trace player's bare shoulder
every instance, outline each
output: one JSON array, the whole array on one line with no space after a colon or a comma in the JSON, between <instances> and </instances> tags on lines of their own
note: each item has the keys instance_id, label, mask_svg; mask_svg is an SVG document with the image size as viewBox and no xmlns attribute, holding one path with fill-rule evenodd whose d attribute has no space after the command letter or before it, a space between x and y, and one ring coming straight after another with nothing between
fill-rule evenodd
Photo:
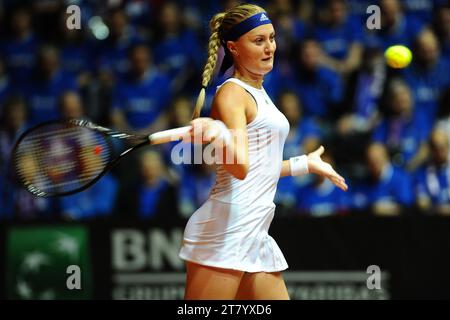
<instances>
[{"instance_id":1,"label":"player's bare shoulder","mask_svg":"<svg viewBox=\"0 0 450 320\"><path fill-rule=\"evenodd\" d=\"M220 119L227 113L236 113L245 115L247 107L249 103L249 96L245 89L235 83L231 82L227 82L222 85L216 93L212 103L212 117L215 114L221 115Z\"/></svg>"}]
</instances>

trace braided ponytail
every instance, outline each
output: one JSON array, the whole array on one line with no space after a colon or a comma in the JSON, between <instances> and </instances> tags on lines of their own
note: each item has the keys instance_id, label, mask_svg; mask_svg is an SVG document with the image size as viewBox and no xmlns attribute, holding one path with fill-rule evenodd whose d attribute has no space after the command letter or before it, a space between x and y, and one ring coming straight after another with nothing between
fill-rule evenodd
<instances>
[{"instance_id":1,"label":"braided ponytail","mask_svg":"<svg viewBox=\"0 0 450 320\"><path fill-rule=\"evenodd\" d=\"M216 66L217 55L220 47L221 43L219 35L219 29L223 20L225 16L225 13L218 13L210 20L211 35L209 39L208 46L208 58L206 63L204 69L202 76L202 88L198 96L193 114L192 119L198 118L205 101L205 90L209 83L214 70Z\"/></svg>"},{"instance_id":2,"label":"braided ponytail","mask_svg":"<svg viewBox=\"0 0 450 320\"><path fill-rule=\"evenodd\" d=\"M221 45L221 35L227 32L232 27L238 23L255 14L261 12L265 12L263 8L253 4L241 4L230 9L226 12L216 14L210 21L211 37L210 35L208 46L208 57L202 76L202 88L198 96L193 114L192 119L198 118L205 101L205 90L209 83L216 66L218 51Z\"/></svg>"}]
</instances>

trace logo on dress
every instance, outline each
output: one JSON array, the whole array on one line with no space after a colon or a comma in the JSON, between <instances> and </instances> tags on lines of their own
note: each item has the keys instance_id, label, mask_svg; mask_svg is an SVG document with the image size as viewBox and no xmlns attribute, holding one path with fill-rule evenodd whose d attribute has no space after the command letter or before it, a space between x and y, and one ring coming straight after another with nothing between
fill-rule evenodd
<instances>
[{"instance_id":1,"label":"logo on dress","mask_svg":"<svg viewBox=\"0 0 450 320\"><path fill-rule=\"evenodd\" d=\"M260 17L260 21L259 19L260 22L263 21L269 20L267 16L263 13L262 13Z\"/></svg>"}]
</instances>

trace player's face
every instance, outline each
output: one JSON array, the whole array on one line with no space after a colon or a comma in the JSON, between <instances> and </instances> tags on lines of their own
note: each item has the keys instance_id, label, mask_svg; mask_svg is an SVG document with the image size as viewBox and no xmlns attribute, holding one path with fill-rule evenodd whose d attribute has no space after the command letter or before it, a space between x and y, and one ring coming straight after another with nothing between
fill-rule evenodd
<instances>
[{"instance_id":1,"label":"player's face","mask_svg":"<svg viewBox=\"0 0 450 320\"><path fill-rule=\"evenodd\" d=\"M265 24L253 29L240 37L237 41L234 42L230 41L234 59L237 64L251 73L258 75L264 75L272 70L274 61L274 54L276 49L275 32L272 24Z\"/></svg>"}]
</instances>

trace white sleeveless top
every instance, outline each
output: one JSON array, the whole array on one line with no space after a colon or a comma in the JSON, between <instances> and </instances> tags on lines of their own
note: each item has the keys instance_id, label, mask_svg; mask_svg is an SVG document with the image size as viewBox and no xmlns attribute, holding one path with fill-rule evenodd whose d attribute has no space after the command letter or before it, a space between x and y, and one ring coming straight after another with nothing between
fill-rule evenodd
<instances>
[{"instance_id":1,"label":"white sleeveless top","mask_svg":"<svg viewBox=\"0 0 450 320\"><path fill-rule=\"evenodd\" d=\"M245 180L239 180L226 171L222 166L218 165L216 175L216 182L207 201L192 215L186 226L180 255L182 259L205 265L251 272L274 272L283 270L288 267L283 255L273 238L269 236L268 232L275 210L274 198L283 160L283 146L289 131L289 123L285 116L276 108L264 89L257 89L235 78L230 78L223 83L232 82L244 88L255 99L257 106L257 115L247 126L249 161L249 169Z\"/></svg>"}]
</instances>

